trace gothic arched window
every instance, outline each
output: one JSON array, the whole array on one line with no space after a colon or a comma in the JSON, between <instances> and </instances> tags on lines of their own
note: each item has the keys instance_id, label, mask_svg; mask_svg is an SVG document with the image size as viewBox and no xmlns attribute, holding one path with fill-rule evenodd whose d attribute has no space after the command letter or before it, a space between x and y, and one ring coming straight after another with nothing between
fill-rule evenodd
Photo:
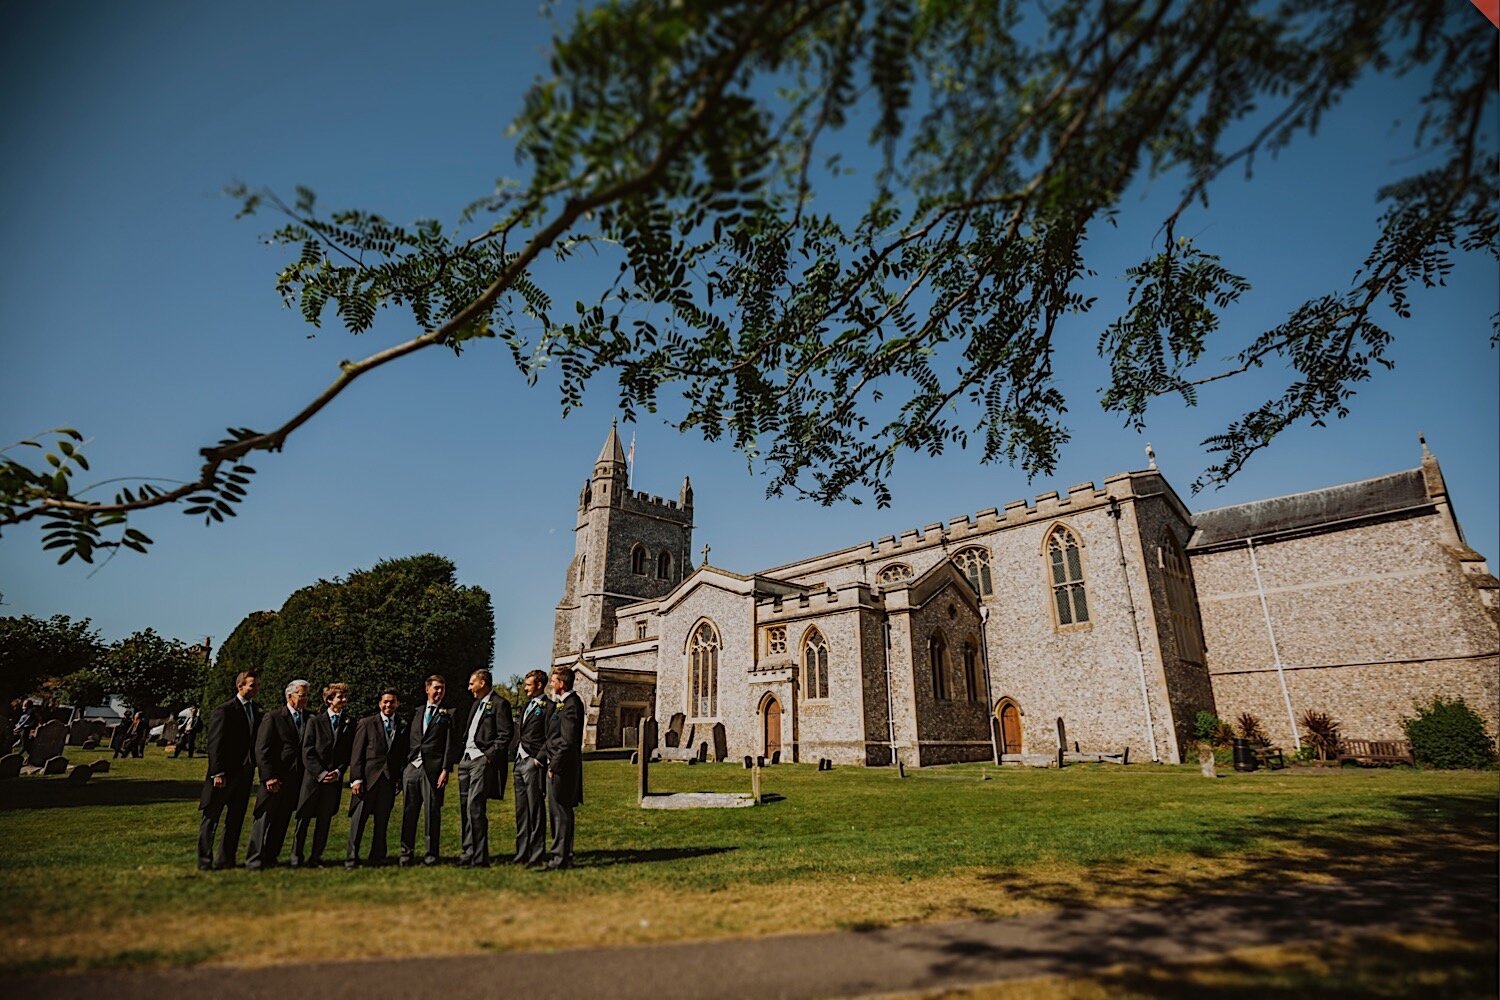
<instances>
[{"instance_id":1,"label":"gothic arched window","mask_svg":"<svg viewBox=\"0 0 1500 1000\"><path fill-rule=\"evenodd\" d=\"M974 701L980 697L980 678L979 655L977 647L972 640L965 644L963 651L963 678L966 689L967 700Z\"/></svg>"},{"instance_id":2,"label":"gothic arched window","mask_svg":"<svg viewBox=\"0 0 1500 1000\"><path fill-rule=\"evenodd\" d=\"M1181 661L1198 666L1204 666L1205 654L1201 622L1190 563L1180 544L1169 530L1164 536L1161 548L1169 611L1176 640L1178 656Z\"/></svg>"},{"instance_id":3,"label":"gothic arched window","mask_svg":"<svg viewBox=\"0 0 1500 1000\"><path fill-rule=\"evenodd\" d=\"M647 558L647 552L643 546L638 543L633 546L631 553L631 573L638 575L644 575L646 572Z\"/></svg>"},{"instance_id":4,"label":"gothic arched window","mask_svg":"<svg viewBox=\"0 0 1500 1000\"><path fill-rule=\"evenodd\" d=\"M690 666L690 714L697 718L714 718L717 713L717 683L719 652L721 647L719 636L711 622L703 621L695 631L689 644Z\"/></svg>"},{"instance_id":5,"label":"gothic arched window","mask_svg":"<svg viewBox=\"0 0 1500 1000\"><path fill-rule=\"evenodd\" d=\"M826 640L816 627L810 627L804 637L803 646L802 664L803 670L802 687L806 699L826 699L829 695L829 648Z\"/></svg>"},{"instance_id":6,"label":"gothic arched window","mask_svg":"<svg viewBox=\"0 0 1500 1000\"><path fill-rule=\"evenodd\" d=\"M953 557L953 561L964 571L975 591L982 597L992 596L993 590L989 551L981 547L970 547L957 552Z\"/></svg>"},{"instance_id":7,"label":"gothic arched window","mask_svg":"<svg viewBox=\"0 0 1500 1000\"><path fill-rule=\"evenodd\" d=\"M948 671L948 661L946 645L941 634L935 632L929 639L928 648L930 672L934 699L947 701L950 697Z\"/></svg>"},{"instance_id":8,"label":"gothic arched window","mask_svg":"<svg viewBox=\"0 0 1500 1000\"><path fill-rule=\"evenodd\" d=\"M656 575L659 580L670 580L672 561L670 553L664 550L659 555L657 561Z\"/></svg>"},{"instance_id":9,"label":"gothic arched window","mask_svg":"<svg viewBox=\"0 0 1500 1000\"><path fill-rule=\"evenodd\" d=\"M1081 547L1077 537L1066 526L1058 525L1049 533L1045 549L1056 620L1059 626L1084 624L1090 621L1081 557Z\"/></svg>"},{"instance_id":10,"label":"gothic arched window","mask_svg":"<svg viewBox=\"0 0 1500 1000\"><path fill-rule=\"evenodd\" d=\"M911 579L913 575L912 569L907 565L901 563L889 564L881 569L877 575L877 584L891 584Z\"/></svg>"}]
</instances>

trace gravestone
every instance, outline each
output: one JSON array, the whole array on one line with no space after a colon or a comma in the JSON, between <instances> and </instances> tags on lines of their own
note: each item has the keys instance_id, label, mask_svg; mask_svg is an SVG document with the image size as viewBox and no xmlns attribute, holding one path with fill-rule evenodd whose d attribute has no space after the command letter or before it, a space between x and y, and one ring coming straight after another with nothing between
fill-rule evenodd
<instances>
[{"instance_id":1,"label":"gravestone","mask_svg":"<svg viewBox=\"0 0 1500 1000\"><path fill-rule=\"evenodd\" d=\"M711 731L711 751L715 762L722 762L727 759L728 754L726 729L723 723L715 723Z\"/></svg>"},{"instance_id":2,"label":"gravestone","mask_svg":"<svg viewBox=\"0 0 1500 1000\"><path fill-rule=\"evenodd\" d=\"M658 733L655 718L646 718L641 720L638 728L636 761L638 794L638 801L644 801L649 793L649 769L653 753L656 749Z\"/></svg>"},{"instance_id":3,"label":"gravestone","mask_svg":"<svg viewBox=\"0 0 1500 1000\"><path fill-rule=\"evenodd\" d=\"M62 753L67 737L67 729L61 721L51 720L39 727L33 739L27 762L34 766L44 766L46 762Z\"/></svg>"},{"instance_id":4,"label":"gravestone","mask_svg":"<svg viewBox=\"0 0 1500 1000\"><path fill-rule=\"evenodd\" d=\"M73 746L83 746L92 738L96 743L104 737L108 729L107 725L99 720L79 720L74 722L69 726L67 744Z\"/></svg>"},{"instance_id":5,"label":"gravestone","mask_svg":"<svg viewBox=\"0 0 1500 1000\"><path fill-rule=\"evenodd\" d=\"M62 774L66 772L68 765L67 758L63 756L59 755L48 759L43 767L42 774L49 775Z\"/></svg>"},{"instance_id":6,"label":"gravestone","mask_svg":"<svg viewBox=\"0 0 1500 1000\"><path fill-rule=\"evenodd\" d=\"M769 763L773 765L779 764L781 760L781 755L782 751L778 749L772 753Z\"/></svg>"},{"instance_id":7,"label":"gravestone","mask_svg":"<svg viewBox=\"0 0 1500 1000\"><path fill-rule=\"evenodd\" d=\"M752 757L749 755L744 755L743 760L743 765L744 769L748 770L752 768L754 762Z\"/></svg>"},{"instance_id":8,"label":"gravestone","mask_svg":"<svg viewBox=\"0 0 1500 1000\"><path fill-rule=\"evenodd\" d=\"M758 765L752 769L752 798L755 804L760 804L761 800L761 770Z\"/></svg>"},{"instance_id":9,"label":"gravestone","mask_svg":"<svg viewBox=\"0 0 1500 1000\"><path fill-rule=\"evenodd\" d=\"M70 767L66 769L67 781L72 785L79 785L87 783L92 775L92 770L90 766L85 764Z\"/></svg>"},{"instance_id":10,"label":"gravestone","mask_svg":"<svg viewBox=\"0 0 1500 1000\"><path fill-rule=\"evenodd\" d=\"M686 721L685 714L678 712L670 716L668 731L664 737L664 746L669 747L682 747L682 737Z\"/></svg>"},{"instance_id":11,"label":"gravestone","mask_svg":"<svg viewBox=\"0 0 1500 1000\"><path fill-rule=\"evenodd\" d=\"M93 773L100 774L109 772L111 768L111 761L108 759L100 759L95 761L90 765Z\"/></svg>"},{"instance_id":12,"label":"gravestone","mask_svg":"<svg viewBox=\"0 0 1500 1000\"><path fill-rule=\"evenodd\" d=\"M0 779L15 778L19 776L23 759L20 753L9 753L0 758Z\"/></svg>"},{"instance_id":13,"label":"gravestone","mask_svg":"<svg viewBox=\"0 0 1500 1000\"><path fill-rule=\"evenodd\" d=\"M898 777L902 779L906 778L906 771L904 762L898 760L897 765L897 769Z\"/></svg>"},{"instance_id":14,"label":"gravestone","mask_svg":"<svg viewBox=\"0 0 1500 1000\"><path fill-rule=\"evenodd\" d=\"M1216 763L1213 749L1207 745L1200 747L1199 753L1199 757L1201 772L1204 777L1212 778L1216 777Z\"/></svg>"},{"instance_id":15,"label":"gravestone","mask_svg":"<svg viewBox=\"0 0 1500 1000\"><path fill-rule=\"evenodd\" d=\"M639 741L639 726L629 726L622 729L621 745L627 747L633 747L638 745Z\"/></svg>"},{"instance_id":16,"label":"gravestone","mask_svg":"<svg viewBox=\"0 0 1500 1000\"><path fill-rule=\"evenodd\" d=\"M1058 717L1056 721L1058 747L1063 750L1066 750L1068 746L1064 721L1062 717Z\"/></svg>"},{"instance_id":17,"label":"gravestone","mask_svg":"<svg viewBox=\"0 0 1500 1000\"><path fill-rule=\"evenodd\" d=\"M82 743L82 748L86 750L92 750L97 749L100 744L100 739L91 736Z\"/></svg>"},{"instance_id":18,"label":"gravestone","mask_svg":"<svg viewBox=\"0 0 1500 1000\"><path fill-rule=\"evenodd\" d=\"M172 716L164 723L160 741L161 745L166 745L175 744L178 739L178 721L176 716Z\"/></svg>"}]
</instances>

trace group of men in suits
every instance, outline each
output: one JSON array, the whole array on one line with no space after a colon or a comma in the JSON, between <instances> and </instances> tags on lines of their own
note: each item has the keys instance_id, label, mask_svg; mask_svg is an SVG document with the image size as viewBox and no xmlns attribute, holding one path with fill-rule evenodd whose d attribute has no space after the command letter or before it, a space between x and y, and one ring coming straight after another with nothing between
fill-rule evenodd
<instances>
[{"instance_id":1,"label":"group of men in suits","mask_svg":"<svg viewBox=\"0 0 1500 1000\"><path fill-rule=\"evenodd\" d=\"M418 863L418 826L423 833L420 863L429 866L439 863L442 807L450 777L457 770L463 867L489 867L488 800L504 797L508 771L515 772L516 849L511 863L549 869L573 867L574 810L582 801L582 701L573 690L573 669L558 666L549 677L535 669L523 679L524 704L518 722L509 702L495 691L489 669L473 670L467 684L474 701L461 724L443 704L447 682L436 673L425 680L425 702L407 721L399 717L400 694L391 688L381 693L376 712L355 723L349 718L349 686L336 682L323 689L323 711L312 711L310 683L296 679L286 686L284 706L264 713L254 701L259 679L250 671L236 676L236 695L214 710L207 726L208 769L200 799L199 869L232 868L257 769L260 776L245 867L255 871L276 865L295 816L291 867L320 867L346 781L351 793L346 868L358 867L365 829L374 821L366 864L386 861L389 820L398 794L405 794L399 841L402 867ZM550 812L552 839L550 851L544 838Z\"/></svg>"}]
</instances>

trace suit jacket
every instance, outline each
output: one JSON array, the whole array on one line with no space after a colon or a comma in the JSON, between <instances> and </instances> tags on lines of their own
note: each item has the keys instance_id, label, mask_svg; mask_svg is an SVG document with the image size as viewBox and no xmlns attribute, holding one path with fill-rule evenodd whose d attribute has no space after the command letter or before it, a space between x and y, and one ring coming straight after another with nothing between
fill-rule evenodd
<instances>
[{"instance_id":1,"label":"suit jacket","mask_svg":"<svg viewBox=\"0 0 1500 1000\"><path fill-rule=\"evenodd\" d=\"M327 771L339 771L342 783L343 773L350 766L354 726L347 711L341 715L338 729L335 733L328 711L324 710L304 720L301 750L304 769L299 807L305 806L314 796L322 783L319 779Z\"/></svg>"},{"instance_id":2,"label":"suit jacket","mask_svg":"<svg viewBox=\"0 0 1500 1000\"><path fill-rule=\"evenodd\" d=\"M440 708L431 725L424 730L423 721L428 705L424 702L413 714L409 732L408 762L413 762L420 753L424 770L431 781L435 782L440 772L453 770L461 747L458 727L449 710Z\"/></svg>"},{"instance_id":3,"label":"suit jacket","mask_svg":"<svg viewBox=\"0 0 1500 1000\"><path fill-rule=\"evenodd\" d=\"M545 739L546 735L547 719L553 704L544 697L533 710L530 700L521 710L521 719L517 726L517 745L525 750L528 756L538 759L541 763L546 764Z\"/></svg>"},{"instance_id":4,"label":"suit jacket","mask_svg":"<svg viewBox=\"0 0 1500 1000\"><path fill-rule=\"evenodd\" d=\"M282 782L281 790L274 794L294 802L299 794L304 770L302 759L301 735L298 731L290 707L283 705L276 710L268 712L258 727L254 754L262 784L257 793L255 811L257 815L267 807L274 795L263 784L272 777ZM304 712L304 726L312 713Z\"/></svg>"},{"instance_id":5,"label":"suit jacket","mask_svg":"<svg viewBox=\"0 0 1500 1000\"><path fill-rule=\"evenodd\" d=\"M355 729L352 746L349 773L349 782L363 781L362 794L368 794L383 780L389 780L397 793L401 789L400 773L408 754L409 726L398 717L394 717L394 735L388 747L384 730L384 717L377 712L360 720Z\"/></svg>"},{"instance_id":6,"label":"suit jacket","mask_svg":"<svg viewBox=\"0 0 1500 1000\"><path fill-rule=\"evenodd\" d=\"M474 726L474 743L489 763L486 774L486 795L490 798L503 798L508 775L508 759L514 736L513 712L510 703L492 690L483 698L475 700L469 711L464 727L458 738L461 758L466 751L469 729Z\"/></svg>"},{"instance_id":7,"label":"suit jacket","mask_svg":"<svg viewBox=\"0 0 1500 1000\"><path fill-rule=\"evenodd\" d=\"M583 703L577 693L570 691L547 717L545 743L549 772L556 776L558 784L558 800L565 805L576 805L583 802L582 762L581 755L584 715Z\"/></svg>"},{"instance_id":8,"label":"suit jacket","mask_svg":"<svg viewBox=\"0 0 1500 1000\"><path fill-rule=\"evenodd\" d=\"M207 773L200 797L200 808L205 810L211 807L216 797L227 796L231 785L240 777L253 778L254 768L252 753L256 729L264 713L252 701L250 718L236 696L215 708L210 718L207 735ZM225 788L214 789L213 778L217 773L225 776Z\"/></svg>"}]
</instances>

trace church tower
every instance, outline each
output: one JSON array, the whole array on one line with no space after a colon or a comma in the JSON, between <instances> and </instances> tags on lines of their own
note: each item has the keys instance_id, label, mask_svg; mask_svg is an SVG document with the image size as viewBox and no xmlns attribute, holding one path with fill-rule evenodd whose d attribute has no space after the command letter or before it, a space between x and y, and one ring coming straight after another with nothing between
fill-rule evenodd
<instances>
[{"instance_id":1,"label":"church tower","mask_svg":"<svg viewBox=\"0 0 1500 1000\"><path fill-rule=\"evenodd\" d=\"M692 487L685 477L677 501L631 491L626 456L613 423L591 474L580 493L575 530L575 557L569 565L563 598L557 606L553 650L554 659L582 649L634 638L616 633L615 610L623 605L664 595L677 585L688 571L692 526Z\"/></svg>"}]
</instances>

